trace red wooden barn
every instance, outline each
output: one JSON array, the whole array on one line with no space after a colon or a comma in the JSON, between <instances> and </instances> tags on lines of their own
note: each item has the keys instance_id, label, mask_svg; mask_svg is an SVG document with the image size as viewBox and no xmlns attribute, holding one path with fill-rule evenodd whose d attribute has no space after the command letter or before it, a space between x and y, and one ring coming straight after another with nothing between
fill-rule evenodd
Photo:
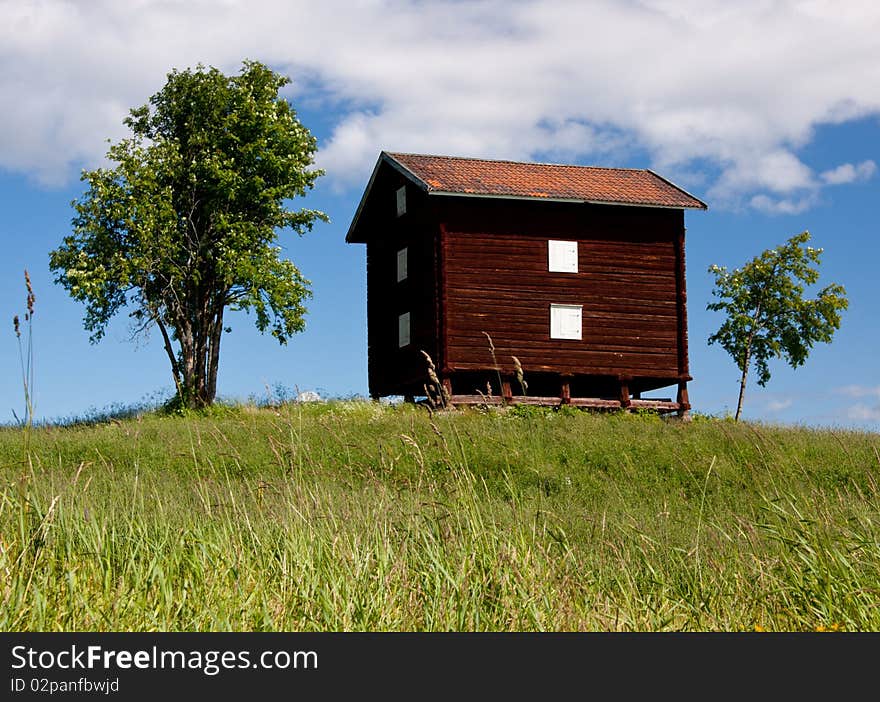
<instances>
[{"instance_id":1,"label":"red wooden barn","mask_svg":"<svg viewBox=\"0 0 880 702\"><path fill-rule=\"evenodd\" d=\"M689 410L684 209L707 209L704 203L650 170L586 167L381 152L348 231L346 242L366 244L369 393L373 396L434 396L427 353L452 404L495 402L572 405L599 408L644 408L682 414ZM676 387L675 396L646 399L641 394L669 386ZM517 360L525 383L519 381Z\"/></svg>"}]
</instances>

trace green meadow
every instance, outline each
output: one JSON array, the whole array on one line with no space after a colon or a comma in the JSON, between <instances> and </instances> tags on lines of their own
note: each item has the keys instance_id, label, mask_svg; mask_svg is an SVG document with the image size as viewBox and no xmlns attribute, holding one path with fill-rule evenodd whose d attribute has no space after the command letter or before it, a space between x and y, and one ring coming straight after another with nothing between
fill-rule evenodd
<instances>
[{"instance_id":1,"label":"green meadow","mask_svg":"<svg viewBox=\"0 0 880 702\"><path fill-rule=\"evenodd\" d=\"M386 406L362 400L307 404L217 406L206 412L171 415L155 412L101 422L0 430L0 629L8 631L280 631L767 631L880 630L880 435L868 432L776 426L697 416L689 423L652 416L520 408L433 413L420 406Z\"/></svg>"}]
</instances>

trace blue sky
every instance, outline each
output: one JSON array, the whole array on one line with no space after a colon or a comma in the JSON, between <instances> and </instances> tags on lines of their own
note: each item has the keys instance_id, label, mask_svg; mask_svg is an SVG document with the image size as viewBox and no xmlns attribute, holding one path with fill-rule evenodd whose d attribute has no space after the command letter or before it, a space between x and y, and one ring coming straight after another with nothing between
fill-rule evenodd
<instances>
[{"instance_id":1,"label":"blue sky","mask_svg":"<svg viewBox=\"0 0 880 702\"><path fill-rule=\"evenodd\" d=\"M724 351L705 342L722 320L705 309L711 293L710 264L734 266L806 229L823 249L822 281L843 283L851 302L833 344L816 346L804 367L793 370L778 361L768 387L748 386L744 417L772 422L880 430L880 329L876 288L879 247L876 207L880 199L880 10L874 3L668 1L574 3L535 1L319 3L163 0L23 3L0 0L0 200L3 255L0 259L0 423L24 407L13 315L25 311L24 268L30 271L37 299L34 326L36 416L58 420L171 393L168 363L156 338L131 344L127 318L116 319L102 343L90 346L79 306L52 282L47 255L70 229L71 201L82 193L78 172L101 164L108 142L124 136L123 116L161 88L167 71L203 63L236 73L244 58L261 60L294 79L287 96L319 142L318 163L327 173L301 205L321 209L332 219L301 239L285 231L280 242L313 285L306 330L284 347L254 331L252 318L235 314L221 351L219 395L233 400L265 396L277 388L315 390L326 396L364 395L367 391L364 246L344 243L345 232L380 149L654 169L710 204L710 211L686 213L692 402L697 410L718 415L735 409L738 371Z\"/></svg>"}]
</instances>

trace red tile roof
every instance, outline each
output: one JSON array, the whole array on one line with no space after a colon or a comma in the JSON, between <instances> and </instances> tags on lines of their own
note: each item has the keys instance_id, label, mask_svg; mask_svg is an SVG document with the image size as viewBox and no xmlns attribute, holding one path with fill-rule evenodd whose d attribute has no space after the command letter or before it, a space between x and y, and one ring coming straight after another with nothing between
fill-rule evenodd
<instances>
[{"instance_id":1,"label":"red tile roof","mask_svg":"<svg viewBox=\"0 0 880 702\"><path fill-rule=\"evenodd\" d=\"M505 161L383 152L385 156L395 162L423 185L428 192L470 195L555 200L681 208L708 209L705 204L677 186L649 170L594 167Z\"/></svg>"}]
</instances>

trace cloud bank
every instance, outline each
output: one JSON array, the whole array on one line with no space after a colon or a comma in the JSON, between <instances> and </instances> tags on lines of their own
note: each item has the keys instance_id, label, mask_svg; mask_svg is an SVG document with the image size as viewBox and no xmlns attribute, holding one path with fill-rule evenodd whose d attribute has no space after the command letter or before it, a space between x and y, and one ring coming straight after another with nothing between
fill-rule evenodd
<instances>
[{"instance_id":1,"label":"cloud bank","mask_svg":"<svg viewBox=\"0 0 880 702\"><path fill-rule=\"evenodd\" d=\"M264 61L295 79L293 100L318 101L330 123L329 136L322 141L319 161L338 188L361 186L380 149L625 166L638 159L706 197L715 206L750 206L771 213L798 213L816 204L823 189L869 179L877 170L873 160L813 167L798 155L820 125L834 125L880 113L880 5L868 2L663 0L578 2L554 0L296 2L288 0L132 0L126 1L0 0L0 89L6 108L0 112L0 168L27 174L49 185L67 182L79 167L99 164L110 140L123 136L122 117L161 87L168 70L202 63L237 72L244 57Z\"/></svg>"}]
</instances>

